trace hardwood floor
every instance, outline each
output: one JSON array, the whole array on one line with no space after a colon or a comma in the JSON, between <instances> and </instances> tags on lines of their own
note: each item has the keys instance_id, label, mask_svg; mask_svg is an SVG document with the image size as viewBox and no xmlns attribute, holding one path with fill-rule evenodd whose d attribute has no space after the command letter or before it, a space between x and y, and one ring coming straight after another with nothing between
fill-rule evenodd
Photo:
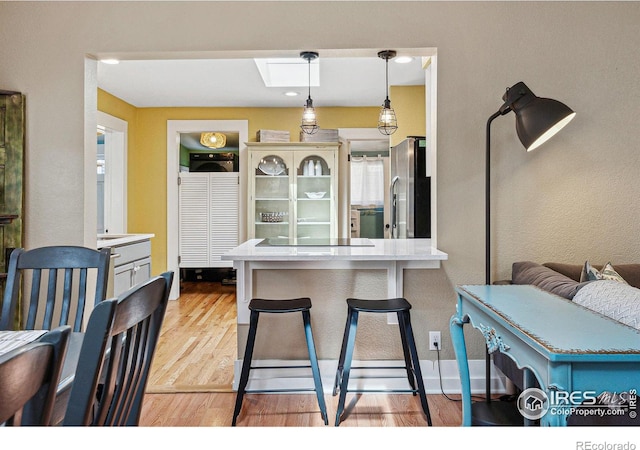
<instances>
[{"instance_id":1,"label":"hardwood floor","mask_svg":"<svg viewBox=\"0 0 640 450\"><path fill-rule=\"evenodd\" d=\"M195 393L146 394L140 425L159 427L230 427L235 401L235 393L209 393L197 392ZM238 418L237 427L324 427L315 396L311 394L246 394L242 411ZM427 423L421 409L418 397L405 394L371 394L351 395L347 397L346 415L340 427L426 427ZM428 401L434 427L458 427L461 422L460 402L448 400L443 395L428 395ZM337 397L325 395L327 406L330 426L334 425L337 401Z\"/></svg>"},{"instance_id":2,"label":"hardwood floor","mask_svg":"<svg viewBox=\"0 0 640 450\"><path fill-rule=\"evenodd\" d=\"M183 282L180 299L169 303L150 375L147 392L152 393L177 392L232 392L233 366L236 355L236 307L235 286L222 284L218 282Z\"/></svg>"},{"instance_id":3,"label":"hardwood floor","mask_svg":"<svg viewBox=\"0 0 640 450\"><path fill-rule=\"evenodd\" d=\"M183 282L180 298L169 304L148 384L140 425L154 427L230 427L235 400L231 385L233 378L233 363L236 355L235 312L235 286L223 286L218 282ZM237 427L324 427L314 394L246 394ZM418 397L406 394L350 394L347 398L346 415L340 427L427 427ZM461 422L461 404L442 395L429 395L428 399L433 425L438 427L459 426ZM325 394L330 426L334 422L338 398Z\"/></svg>"}]
</instances>

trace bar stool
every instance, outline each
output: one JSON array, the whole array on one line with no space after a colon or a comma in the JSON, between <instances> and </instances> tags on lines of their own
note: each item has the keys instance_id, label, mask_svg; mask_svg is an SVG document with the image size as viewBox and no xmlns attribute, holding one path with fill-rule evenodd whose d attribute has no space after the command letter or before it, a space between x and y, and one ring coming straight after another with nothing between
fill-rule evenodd
<instances>
[{"instance_id":1,"label":"bar stool","mask_svg":"<svg viewBox=\"0 0 640 450\"><path fill-rule=\"evenodd\" d=\"M249 304L250 314L250 324L236 399L235 408L232 422L232 426L236 425L237 418L241 410L244 394L248 392L253 393L265 393L315 391L323 420L326 426L328 423L328 419L316 352L313 338L310 317L311 301L308 297L282 300L252 299ZM310 365L279 366L251 366L259 316L260 313L292 313L301 311L303 320L305 334L310 362ZM309 388L258 390L246 390L249 377L250 370L269 369L282 369L311 368L314 381L314 388Z\"/></svg>"},{"instance_id":2,"label":"bar stool","mask_svg":"<svg viewBox=\"0 0 640 450\"><path fill-rule=\"evenodd\" d=\"M344 409L347 392L356 392L360 393L371 392L410 392L414 395L419 394L423 411L426 415L428 426L432 425L428 404L413 333L410 320L410 313L411 305L405 298L399 298L376 300L368 300L348 298L346 302L348 306L348 313L334 386L333 395L340 394L337 408L335 426L339 426ZM403 349L405 366L393 367L352 367L352 362L359 312L370 313L397 313L401 340ZM390 389L380 390L347 389L351 369L405 369L410 387L410 389L394 390Z\"/></svg>"}]
</instances>

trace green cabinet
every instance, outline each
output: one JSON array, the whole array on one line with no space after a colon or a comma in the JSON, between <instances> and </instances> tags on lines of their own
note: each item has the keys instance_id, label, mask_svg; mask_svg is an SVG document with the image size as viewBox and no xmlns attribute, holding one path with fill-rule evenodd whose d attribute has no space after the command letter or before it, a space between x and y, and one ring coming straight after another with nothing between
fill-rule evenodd
<instances>
[{"instance_id":1,"label":"green cabinet","mask_svg":"<svg viewBox=\"0 0 640 450\"><path fill-rule=\"evenodd\" d=\"M8 260L7 255L14 248L22 247L23 237L23 204L24 150L25 128L24 124L25 112L24 108L25 98L21 93L9 91L0 90L0 279L3 292Z\"/></svg>"}]
</instances>

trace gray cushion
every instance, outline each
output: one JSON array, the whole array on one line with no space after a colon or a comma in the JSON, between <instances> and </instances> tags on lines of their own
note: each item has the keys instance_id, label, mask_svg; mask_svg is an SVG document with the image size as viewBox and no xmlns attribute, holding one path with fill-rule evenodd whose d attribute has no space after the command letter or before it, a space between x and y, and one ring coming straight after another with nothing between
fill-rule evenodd
<instances>
[{"instance_id":1,"label":"gray cushion","mask_svg":"<svg viewBox=\"0 0 640 450\"><path fill-rule=\"evenodd\" d=\"M544 290L571 300L582 286L588 283L581 283L540 264L529 261L515 262L512 267L512 284L528 284L537 286Z\"/></svg>"},{"instance_id":2,"label":"gray cushion","mask_svg":"<svg viewBox=\"0 0 640 450\"><path fill-rule=\"evenodd\" d=\"M640 288L640 264L625 264L615 263L615 269L619 274L629 285ZM577 281L580 277L583 265L552 262L542 264ZM596 269L600 270L603 266L593 265Z\"/></svg>"}]
</instances>

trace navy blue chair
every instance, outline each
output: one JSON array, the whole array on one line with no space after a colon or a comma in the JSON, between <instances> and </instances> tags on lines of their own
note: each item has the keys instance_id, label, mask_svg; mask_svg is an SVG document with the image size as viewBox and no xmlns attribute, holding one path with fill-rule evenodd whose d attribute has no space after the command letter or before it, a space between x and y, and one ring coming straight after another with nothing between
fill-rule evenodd
<instances>
[{"instance_id":1,"label":"navy blue chair","mask_svg":"<svg viewBox=\"0 0 640 450\"><path fill-rule=\"evenodd\" d=\"M0 330L24 329L28 330L41 329L50 330L57 326L70 325L73 332L81 332L83 327L83 317L87 304L94 306L106 298L111 248L105 248L98 250L76 246L50 246L27 250L19 248L12 251L9 260L6 284L0 319ZM19 317L18 305L21 298L28 299L28 309ZM95 271L95 289L91 288L89 270Z\"/></svg>"},{"instance_id":2,"label":"navy blue chair","mask_svg":"<svg viewBox=\"0 0 640 450\"><path fill-rule=\"evenodd\" d=\"M79 356L75 377L63 423L64 426L134 426L138 425L147 382L166 309L174 272L165 272L133 287L116 298L106 300L97 305L92 312L86 330Z\"/></svg>"},{"instance_id":3,"label":"navy blue chair","mask_svg":"<svg viewBox=\"0 0 640 450\"><path fill-rule=\"evenodd\" d=\"M44 334L39 340L23 345L0 356L0 424L7 426L47 426L51 424L57 390L71 330L70 326L63 326Z\"/></svg>"}]
</instances>

